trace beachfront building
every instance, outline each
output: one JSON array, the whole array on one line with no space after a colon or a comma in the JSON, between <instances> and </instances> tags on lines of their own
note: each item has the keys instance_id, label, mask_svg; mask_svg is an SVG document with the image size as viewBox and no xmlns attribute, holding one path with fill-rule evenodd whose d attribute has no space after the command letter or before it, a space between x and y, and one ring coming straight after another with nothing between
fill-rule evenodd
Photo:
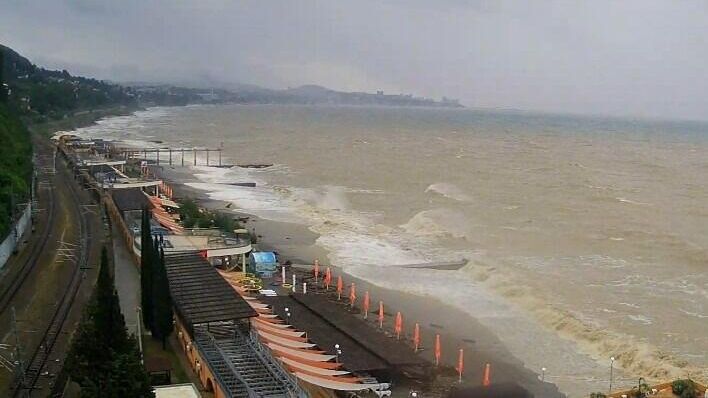
<instances>
[{"instance_id":1,"label":"beachfront building","mask_svg":"<svg viewBox=\"0 0 708 398\"><path fill-rule=\"evenodd\" d=\"M250 319L260 315L240 296L230 286L204 258L195 253L166 255L165 263L176 315L175 326L180 345L203 386L217 398L234 397L308 397L295 378L290 376L250 335Z\"/></svg>"}]
</instances>

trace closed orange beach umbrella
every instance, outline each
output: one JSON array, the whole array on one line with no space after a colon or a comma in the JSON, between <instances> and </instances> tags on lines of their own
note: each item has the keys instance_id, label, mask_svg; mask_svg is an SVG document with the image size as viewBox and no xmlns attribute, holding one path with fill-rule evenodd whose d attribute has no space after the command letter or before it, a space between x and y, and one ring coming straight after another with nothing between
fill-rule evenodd
<instances>
[{"instance_id":1,"label":"closed orange beach umbrella","mask_svg":"<svg viewBox=\"0 0 708 398\"><path fill-rule=\"evenodd\" d=\"M319 270L319 262L316 258L314 261L314 274L316 284L318 282Z\"/></svg>"},{"instance_id":2,"label":"closed orange beach umbrella","mask_svg":"<svg viewBox=\"0 0 708 398\"><path fill-rule=\"evenodd\" d=\"M357 297L356 294L356 288L355 283L351 283L350 289L350 293L349 297L350 303L351 308L353 308Z\"/></svg>"},{"instance_id":3,"label":"closed orange beach umbrella","mask_svg":"<svg viewBox=\"0 0 708 398\"><path fill-rule=\"evenodd\" d=\"M363 304L364 319L367 319L370 305L370 300L369 293L367 290L364 295Z\"/></svg>"},{"instance_id":4,"label":"closed orange beach umbrella","mask_svg":"<svg viewBox=\"0 0 708 398\"><path fill-rule=\"evenodd\" d=\"M459 352L457 369L459 377L459 381L461 384L462 380L462 376L464 367L464 353L463 349L460 349Z\"/></svg>"},{"instance_id":5,"label":"closed orange beach umbrella","mask_svg":"<svg viewBox=\"0 0 708 398\"><path fill-rule=\"evenodd\" d=\"M379 310L378 317L380 328L382 328L384 319L384 306L383 301L379 301Z\"/></svg>"},{"instance_id":6,"label":"closed orange beach umbrella","mask_svg":"<svg viewBox=\"0 0 708 398\"><path fill-rule=\"evenodd\" d=\"M326 290L328 290L331 283L331 271L330 267L327 267L325 273L325 284Z\"/></svg>"},{"instance_id":7,"label":"closed orange beach umbrella","mask_svg":"<svg viewBox=\"0 0 708 398\"><path fill-rule=\"evenodd\" d=\"M490 365L488 362L485 366L483 381L483 386L488 387L486 386L490 386L491 382L490 377Z\"/></svg>"},{"instance_id":8,"label":"closed orange beach umbrella","mask_svg":"<svg viewBox=\"0 0 708 398\"><path fill-rule=\"evenodd\" d=\"M343 281L341 275L339 277L338 275L337 286L338 300L341 300L341 295L343 291Z\"/></svg>"},{"instance_id":9,"label":"closed orange beach umbrella","mask_svg":"<svg viewBox=\"0 0 708 398\"><path fill-rule=\"evenodd\" d=\"M414 329L414 333L413 338L414 348L415 352L417 352L419 348L420 344L420 328L418 323L416 323Z\"/></svg>"},{"instance_id":10,"label":"closed orange beach umbrella","mask_svg":"<svg viewBox=\"0 0 708 398\"><path fill-rule=\"evenodd\" d=\"M441 354L441 348L440 335L436 334L434 351L435 359L436 366L439 366L440 362Z\"/></svg>"},{"instance_id":11,"label":"closed orange beach umbrella","mask_svg":"<svg viewBox=\"0 0 708 398\"><path fill-rule=\"evenodd\" d=\"M397 335L397 339L400 339L400 335L402 331L403 323L402 315L400 311L396 314L394 330L395 331Z\"/></svg>"}]
</instances>

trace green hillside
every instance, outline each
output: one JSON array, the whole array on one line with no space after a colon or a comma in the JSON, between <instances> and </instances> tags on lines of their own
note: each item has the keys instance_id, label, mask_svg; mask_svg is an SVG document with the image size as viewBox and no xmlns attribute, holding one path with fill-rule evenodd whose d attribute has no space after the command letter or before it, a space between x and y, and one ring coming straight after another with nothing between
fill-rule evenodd
<instances>
[{"instance_id":1,"label":"green hillside","mask_svg":"<svg viewBox=\"0 0 708 398\"><path fill-rule=\"evenodd\" d=\"M48 70L37 66L10 48L0 45L2 70L0 74L7 85L6 89L7 105L15 112L25 120L32 123L38 123L66 118L79 111L84 111L119 105L134 106L136 102L136 95L127 88L94 79L76 76L72 76L67 70L59 71Z\"/></svg>"},{"instance_id":2,"label":"green hillside","mask_svg":"<svg viewBox=\"0 0 708 398\"><path fill-rule=\"evenodd\" d=\"M32 167L32 147L29 133L18 117L3 104L0 104L0 153L0 239L4 238L11 224L12 217L18 203L26 202L29 196Z\"/></svg>"}]
</instances>

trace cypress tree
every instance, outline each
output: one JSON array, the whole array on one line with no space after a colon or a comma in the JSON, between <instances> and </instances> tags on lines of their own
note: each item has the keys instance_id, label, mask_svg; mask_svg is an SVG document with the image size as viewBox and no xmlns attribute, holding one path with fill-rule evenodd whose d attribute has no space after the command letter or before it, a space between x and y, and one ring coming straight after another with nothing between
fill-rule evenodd
<instances>
[{"instance_id":1,"label":"cypress tree","mask_svg":"<svg viewBox=\"0 0 708 398\"><path fill-rule=\"evenodd\" d=\"M143 398L154 397L147 373L140 363L140 357L135 339L128 336L113 278L109 267L107 250L103 247L96 290L73 340L66 364L68 372L72 379L81 385L81 397L134 397ZM127 380L126 385L119 385L121 379Z\"/></svg>"},{"instance_id":2,"label":"cypress tree","mask_svg":"<svg viewBox=\"0 0 708 398\"><path fill-rule=\"evenodd\" d=\"M124 351L128 343L128 335L123 314L121 312L119 298L114 284L114 280L109 267L107 251L104 246L101 253L101 261L96 288L96 303L97 307L94 316L97 332L104 337L104 344L112 348L117 351Z\"/></svg>"},{"instance_id":3,"label":"cypress tree","mask_svg":"<svg viewBox=\"0 0 708 398\"><path fill-rule=\"evenodd\" d=\"M117 356L113 362L108 387L108 394L104 394L93 395L102 397L117 398L130 397L143 398L154 397L154 395L148 375L145 371L140 361L140 356L135 339L131 338L129 342L131 349Z\"/></svg>"},{"instance_id":4,"label":"cypress tree","mask_svg":"<svg viewBox=\"0 0 708 398\"><path fill-rule=\"evenodd\" d=\"M152 277L154 272L152 268L154 255L151 233L149 210L144 207L142 213L141 236L141 302L143 323L146 328L151 330L153 309L152 300Z\"/></svg>"},{"instance_id":5,"label":"cypress tree","mask_svg":"<svg viewBox=\"0 0 708 398\"><path fill-rule=\"evenodd\" d=\"M153 319L153 337L161 340L163 348L166 349L166 341L173 329L173 318L172 305L165 265L164 250L160 247L158 256L160 260L156 262L155 272L153 276L154 280L153 299L154 310Z\"/></svg>"}]
</instances>

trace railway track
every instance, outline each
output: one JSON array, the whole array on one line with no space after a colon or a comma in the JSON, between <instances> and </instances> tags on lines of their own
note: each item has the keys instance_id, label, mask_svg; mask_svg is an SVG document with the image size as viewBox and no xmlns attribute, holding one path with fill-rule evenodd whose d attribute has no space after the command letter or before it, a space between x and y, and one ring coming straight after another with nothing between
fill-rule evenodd
<instances>
[{"instance_id":1,"label":"railway track","mask_svg":"<svg viewBox=\"0 0 708 398\"><path fill-rule=\"evenodd\" d=\"M31 254L21 266L17 273L12 278L8 286L4 291L0 292L0 313L5 313L23 284L35 267L37 261L44 251L49 241L49 236L55 221L56 208L57 204L54 195L54 189L46 189L47 199L47 218L41 226L39 238L35 240L36 246L26 248L26 250L31 250ZM45 183L53 183L56 178L56 175L50 175L50 179L45 175L38 179L38 185ZM42 165L41 169L46 169L47 165ZM56 160L52 159L53 163Z\"/></svg>"},{"instance_id":2,"label":"railway track","mask_svg":"<svg viewBox=\"0 0 708 398\"><path fill-rule=\"evenodd\" d=\"M82 210L84 203L80 193L78 184L70 181L71 177L66 175L66 171L62 171L69 182L67 186L71 194L75 214L79 222L79 238L78 253L70 280L58 301L55 311L52 315L48 324L42 331L41 343L32 351L29 361L17 383L17 388L14 389L13 397L29 396L36 387L46 365L70 313L83 279L83 270L87 266L90 250L89 242L90 232L90 225L86 215Z\"/></svg>"}]
</instances>

